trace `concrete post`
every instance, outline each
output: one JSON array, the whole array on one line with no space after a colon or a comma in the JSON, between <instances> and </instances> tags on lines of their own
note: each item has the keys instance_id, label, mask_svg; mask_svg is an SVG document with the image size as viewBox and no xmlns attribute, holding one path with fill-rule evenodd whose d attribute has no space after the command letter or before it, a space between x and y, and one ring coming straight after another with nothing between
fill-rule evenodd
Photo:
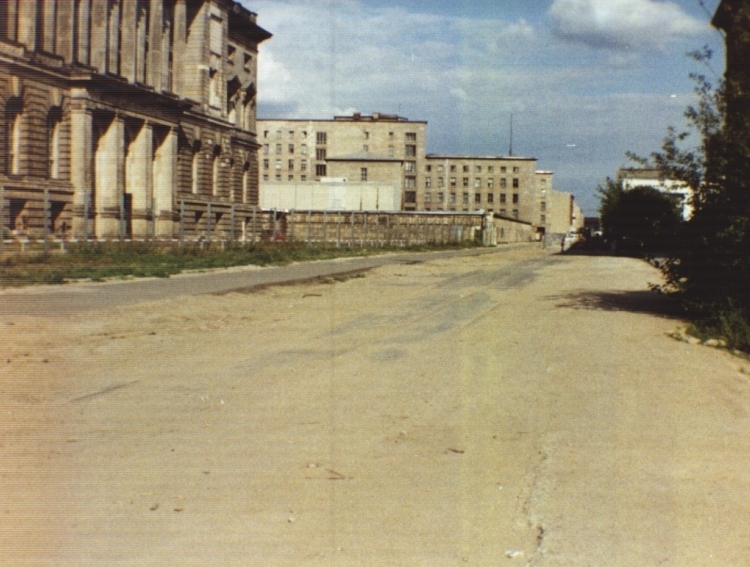
<instances>
[{"instance_id":1,"label":"concrete post","mask_svg":"<svg viewBox=\"0 0 750 567\"><path fill-rule=\"evenodd\" d=\"M125 192L132 196L132 228L133 236L146 237L149 233L149 210L152 202L153 158L153 130L151 124L144 122L139 127L134 127L133 137L126 149L125 168Z\"/></svg>"},{"instance_id":2,"label":"concrete post","mask_svg":"<svg viewBox=\"0 0 750 567\"><path fill-rule=\"evenodd\" d=\"M120 197L123 193L125 168L124 157L124 122L121 117L115 116L99 139L94 160L95 164L95 232L97 237L109 238L116 237L119 232Z\"/></svg>"},{"instance_id":3,"label":"concrete post","mask_svg":"<svg viewBox=\"0 0 750 567\"><path fill-rule=\"evenodd\" d=\"M176 128L170 128L161 142L157 134L161 128L154 128L154 158L152 172L152 189L155 204L153 213L156 225L156 235L160 237L171 237L173 233L173 191L177 186L177 157L178 133Z\"/></svg>"}]
</instances>

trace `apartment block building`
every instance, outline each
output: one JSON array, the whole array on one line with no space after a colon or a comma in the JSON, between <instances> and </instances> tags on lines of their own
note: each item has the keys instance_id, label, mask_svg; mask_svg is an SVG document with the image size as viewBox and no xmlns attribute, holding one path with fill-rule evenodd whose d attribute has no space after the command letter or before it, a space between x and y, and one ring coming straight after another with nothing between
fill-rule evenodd
<instances>
[{"instance_id":1,"label":"apartment block building","mask_svg":"<svg viewBox=\"0 0 750 567\"><path fill-rule=\"evenodd\" d=\"M280 184L328 180L333 179L350 182L396 183L403 188L401 209L406 210L418 210L417 195L424 169L427 123L423 121L412 121L396 115L375 113L371 115L336 116L331 120L284 120L258 119L259 140L262 145L261 156L261 191L271 191Z\"/></svg>"},{"instance_id":2,"label":"apartment block building","mask_svg":"<svg viewBox=\"0 0 750 567\"><path fill-rule=\"evenodd\" d=\"M1 223L5 232L32 235L51 232L61 236L109 238L114 237L174 236L177 231L198 232L206 223L229 230L228 222L247 216L258 199L258 145L256 133L257 46L272 35L257 25L256 14L229 0L4 0L0 1L0 150Z\"/></svg>"},{"instance_id":3,"label":"apartment block building","mask_svg":"<svg viewBox=\"0 0 750 567\"><path fill-rule=\"evenodd\" d=\"M536 180L536 158L494 156L490 157L444 156L429 154L426 159L424 179L424 184L420 191L422 210L453 211L483 211L530 222L534 212L533 198Z\"/></svg>"}]
</instances>

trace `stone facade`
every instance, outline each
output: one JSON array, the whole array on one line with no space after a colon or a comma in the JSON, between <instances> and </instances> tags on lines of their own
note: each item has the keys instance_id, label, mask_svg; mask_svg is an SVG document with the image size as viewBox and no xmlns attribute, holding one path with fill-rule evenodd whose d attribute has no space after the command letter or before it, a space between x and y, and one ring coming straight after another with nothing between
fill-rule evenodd
<instances>
[{"instance_id":1,"label":"stone facade","mask_svg":"<svg viewBox=\"0 0 750 567\"><path fill-rule=\"evenodd\" d=\"M0 5L0 151L0 185L3 189L1 224L6 232L32 236L50 232L63 237L174 237L178 232L199 233L209 217L215 231L234 229L231 222L240 222L258 201L258 176L256 126L257 45L272 36L256 24L256 14L229 0L1 0Z\"/></svg>"}]
</instances>

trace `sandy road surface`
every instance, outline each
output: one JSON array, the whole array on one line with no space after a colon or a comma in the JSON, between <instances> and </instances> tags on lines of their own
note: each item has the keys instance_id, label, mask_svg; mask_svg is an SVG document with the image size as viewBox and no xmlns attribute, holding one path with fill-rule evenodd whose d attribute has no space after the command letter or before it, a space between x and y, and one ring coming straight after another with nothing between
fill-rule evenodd
<instances>
[{"instance_id":1,"label":"sandy road surface","mask_svg":"<svg viewBox=\"0 0 750 567\"><path fill-rule=\"evenodd\" d=\"M660 302L641 291L659 276L647 264L620 258L550 256L531 246L478 257L440 259L421 264L384 266L344 282L269 288L252 293L191 296L58 317L3 316L0 351L0 565L448 566L465 565L609 566L736 566L750 564L749 364L717 350L678 342L666 336L679 322L660 313Z\"/></svg>"}]
</instances>

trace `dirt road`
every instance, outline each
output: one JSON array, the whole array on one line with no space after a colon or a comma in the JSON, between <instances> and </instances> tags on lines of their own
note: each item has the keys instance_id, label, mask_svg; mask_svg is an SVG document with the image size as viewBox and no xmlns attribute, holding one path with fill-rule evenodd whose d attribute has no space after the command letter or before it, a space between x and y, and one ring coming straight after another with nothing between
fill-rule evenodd
<instances>
[{"instance_id":1,"label":"dirt road","mask_svg":"<svg viewBox=\"0 0 750 567\"><path fill-rule=\"evenodd\" d=\"M528 246L486 255L380 267L347 281L267 288L257 292L189 296L60 316L3 316L0 349L0 565L446 566L467 565L602 566L736 566L750 564L750 430L750 364L721 351L679 342L666 335L679 325L659 298L642 291L659 275L645 263L623 258L554 256Z\"/></svg>"}]
</instances>

